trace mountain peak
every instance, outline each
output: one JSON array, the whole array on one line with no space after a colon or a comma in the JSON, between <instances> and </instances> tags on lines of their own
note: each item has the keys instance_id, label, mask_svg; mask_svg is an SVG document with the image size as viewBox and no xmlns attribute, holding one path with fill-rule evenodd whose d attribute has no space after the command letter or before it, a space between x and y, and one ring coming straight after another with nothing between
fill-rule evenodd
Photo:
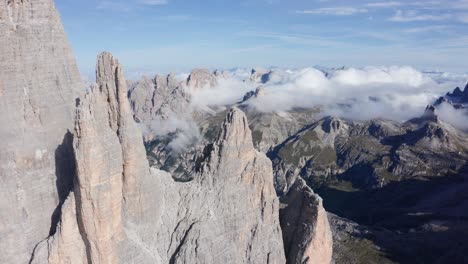
<instances>
[{"instance_id":1,"label":"mountain peak","mask_svg":"<svg viewBox=\"0 0 468 264\"><path fill-rule=\"evenodd\" d=\"M443 103L448 103L455 107L456 109L465 108L464 104L468 103L468 83L464 88L463 92L460 87L456 87L452 93L448 92L445 97L440 97L435 103L436 107L442 104Z\"/></svg>"},{"instance_id":2,"label":"mountain peak","mask_svg":"<svg viewBox=\"0 0 468 264\"><path fill-rule=\"evenodd\" d=\"M251 70L251 74L250 79L252 82L259 83L266 83L268 80L268 75L270 71L263 68L254 68Z\"/></svg>"},{"instance_id":3,"label":"mountain peak","mask_svg":"<svg viewBox=\"0 0 468 264\"><path fill-rule=\"evenodd\" d=\"M456 87L452 93L448 92L447 95L447 96L458 97L456 96L461 96L463 92L461 91L460 87Z\"/></svg>"},{"instance_id":4,"label":"mountain peak","mask_svg":"<svg viewBox=\"0 0 468 264\"><path fill-rule=\"evenodd\" d=\"M433 105L428 105L425 110L422 116L409 120L408 122L411 123L418 125L423 125L429 123L427 122L431 122L438 123L439 121L438 117L436 113L436 107Z\"/></svg>"},{"instance_id":5,"label":"mountain peak","mask_svg":"<svg viewBox=\"0 0 468 264\"><path fill-rule=\"evenodd\" d=\"M211 88L216 86L217 84L217 80L216 75L211 72L207 69L193 69L187 80L187 86L190 88L194 89Z\"/></svg>"},{"instance_id":6,"label":"mountain peak","mask_svg":"<svg viewBox=\"0 0 468 264\"><path fill-rule=\"evenodd\" d=\"M218 139L218 143L222 145L222 142L228 142L233 143L239 147L242 145L252 145L252 149L253 147L252 138L250 129L248 123L247 118L243 111L236 107L233 107L227 115L224 121L220 135Z\"/></svg>"},{"instance_id":7,"label":"mountain peak","mask_svg":"<svg viewBox=\"0 0 468 264\"><path fill-rule=\"evenodd\" d=\"M468 82L467 85L466 85L464 90L462 94L462 99L460 100L464 103L468 103Z\"/></svg>"}]
</instances>

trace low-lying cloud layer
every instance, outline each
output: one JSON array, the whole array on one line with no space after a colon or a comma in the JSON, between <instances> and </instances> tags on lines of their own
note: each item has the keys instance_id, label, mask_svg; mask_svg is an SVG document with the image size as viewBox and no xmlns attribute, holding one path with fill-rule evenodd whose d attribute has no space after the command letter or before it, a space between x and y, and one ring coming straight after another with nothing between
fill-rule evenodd
<instances>
[{"instance_id":1,"label":"low-lying cloud layer","mask_svg":"<svg viewBox=\"0 0 468 264\"><path fill-rule=\"evenodd\" d=\"M140 126L144 135L150 135L158 137L170 137L170 142L168 146L172 151L173 154L177 154L182 152L190 146L200 141L202 137L201 136L199 128L195 121L194 121L190 115L177 116L176 114L172 113L165 117L166 118L158 117L154 119L149 127L143 124Z\"/></svg>"},{"instance_id":2,"label":"low-lying cloud layer","mask_svg":"<svg viewBox=\"0 0 468 264\"><path fill-rule=\"evenodd\" d=\"M321 116L333 116L358 121L377 119L388 119L399 122L403 122L422 115L427 105L434 103L439 97L452 90L457 86L464 87L468 79L468 75L436 72L421 72L409 67L365 67L334 70L311 68L292 70L275 69L257 79L268 80L263 84L257 83L250 80L250 70L240 69L232 71L230 77L219 77L217 87L208 87L200 89L187 89L191 96L191 103L184 112L179 114L171 113L163 118L158 118L152 122L151 126L143 128L145 134L149 133L160 138L167 137L170 141L168 146L174 155L181 153L191 146L198 143L202 138L198 124L192 117L193 111L215 112L227 106L241 102L246 93L253 91L261 85L265 91L260 96L250 98L246 103L251 110L268 113L273 112L284 114L295 108L321 108ZM448 104L442 104L437 112L441 120L450 124L459 129L468 130L468 113L464 110L457 110ZM186 79L186 75L179 75L180 80Z\"/></svg>"},{"instance_id":3,"label":"low-lying cloud layer","mask_svg":"<svg viewBox=\"0 0 468 264\"><path fill-rule=\"evenodd\" d=\"M411 67L366 67L361 69L355 68L336 70L321 70L314 68L308 68L297 70L275 70L270 74L268 83L263 84L265 95L250 100L248 105L258 111L265 112L282 112L297 108L306 108L321 107L324 115L331 115L356 120L366 120L378 118L394 120L402 122L421 115L427 105L431 104L439 97L468 81L468 75L452 75L440 73L423 73ZM194 104L199 107L205 107L211 105L223 105L230 104L240 101L245 93L254 89L260 84L254 84L248 81L244 82L235 76L227 80L221 80L218 87L193 92ZM240 76L246 76L241 72Z\"/></svg>"},{"instance_id":4,"label":"low-lying cloud layer","mask_svg":"<svg viewBox=\"0 0 468 264\"><path fill-rule=\"evenodd\" d=\"M468 111L464 110L457 110L450 105L446 103L444 103L439 107L438 111L438 115L441 119L455 127L462 130L468 130Z\"/></svg>"}]
</instances>

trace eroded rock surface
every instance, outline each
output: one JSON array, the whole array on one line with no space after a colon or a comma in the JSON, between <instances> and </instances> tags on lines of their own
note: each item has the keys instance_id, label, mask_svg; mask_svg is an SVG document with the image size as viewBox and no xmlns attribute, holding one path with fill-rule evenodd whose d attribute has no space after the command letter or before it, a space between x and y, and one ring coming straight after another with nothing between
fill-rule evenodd
<instances>
[{"instance_id":1,"label":"eroded rock surface","mask_svg":"<svg viewBox=\"0 0 468 264\"><path fill-rule=\"evenodd\" d=\"M333 241L332 234L325 209L323 208L322 199L311 190L306 184L303 179L298 178L285 198L287 204L281 211L280 215L287 262L292 264L297 263L307 263L311 264L320 263L330 263L332 259L333 247Z\"/></svg>"},{"instance_id":2,"label":"eroded rock surface","mask_svg":"<svg viewBox=\"0 0 468 264\"><path fill-rule=\"evenodd\" d=\"M241 110L233 109L228 113L215 144L206 147L203 158L199 161L194 180L187 183L175 182L168 173L149 168L144 151L143 140L132 118L129 101L125 95L126 87L120 64L108 53L104 53L98 58L97 84L81 103L77 113L74 144L74 150L77 166L77 176L74 189L63 208L62 218L57 233L39 246L35 253L35 263L52 263L57 259L68 259L72 256L80 256L69 263L80 263L84 259L91 263L284 263L284 255L279 218L279 204L273 185L273 176L271 164L267 157L254 149L247 119ZM71 240L77 243L68 249L63 245L69 245ZM83 241L75 241L79 234ZM75 201L75 207L67 205ZM73 210L77 211L73 220Z\"/></svg>"},{"instance_id":3,"label":"eroded rock surface","mask_svg":"<svg viewBox=\"0 0 468 264\"><path fill-rule=\"evenodd\" d=\"M0 202L0 263L27 263L36 245L55 231L60 209L71 187L74 166L67 156L73 151L67 130L73 131L73 110L75 103L75 96L80 90L84 90L76 64L58 15L52 0L24 0L20 1L0 0L0 188L2 195Z\"/></svg>"}]
</instances>

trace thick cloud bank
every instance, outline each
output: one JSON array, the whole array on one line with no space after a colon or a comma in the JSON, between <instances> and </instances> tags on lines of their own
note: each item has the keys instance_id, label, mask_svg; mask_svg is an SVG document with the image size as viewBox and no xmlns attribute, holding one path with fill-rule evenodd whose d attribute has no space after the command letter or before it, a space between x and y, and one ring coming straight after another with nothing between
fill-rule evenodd
<instances>
[{"instance_id":1,"label":"thick cloud bank","mask_svg":"<svg viewBox=\"0 0 468 264\"><path fill-rule=\"evenodd\" d=\"M308 68L297 70L274 70L267 76L268 81L263 86L265 90L265 95L250 100L249 105L258 111L265 112L282 112L297 108L306 108L321 107L323 115L331 115L356 120L366 120L378 118L404 121L421 115L428 104L432 104L437 98L452 90L457 86L464 85L468 80L468 76L439 73L423 73L410 67L366 67L360 69L354 68L335 70L327 70L312 68ZM255 84L248 81L243 82L235 73L232 79L221 81L219 87L193 92L194 103L198 106L204 106L235 103L242 99L245 93L256 88L260 84ZM246 76L241 72L240 76Z\"/></svg>"}]
</instances>

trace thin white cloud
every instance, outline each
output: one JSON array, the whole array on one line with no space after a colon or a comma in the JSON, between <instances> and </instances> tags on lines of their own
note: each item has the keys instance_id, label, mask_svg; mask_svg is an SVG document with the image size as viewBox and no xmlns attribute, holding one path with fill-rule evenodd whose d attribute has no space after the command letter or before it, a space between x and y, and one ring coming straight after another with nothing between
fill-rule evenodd
<instances>
[{"instance_id":1,"label":"thin white cloud","mask_svg":"<svg viewBox=\"0 0 468 264\"><path fill-rule=\"evenodd\" d=\"M390 1L386 2L382 1L376 2L371 2L365 5L368 7L379 8L384 8L401 7L405 6L407 7L411 7L423 10L458 10L468 9L468 0L452 0L448 1L436 0L427 0L425 1L407 1L403 2L399 1Z\"/></svg>"},{"instance_id":2,"label":"thin white cloud","mask_svg":"<svg viewBox=\"0 0 468 264\"><path fill-rule=\"evenodd\" d=\"M325 15L346 16L348 16L361 13L367 13L368 11L369 10L363 8L347 7L329 7L327 8L321 8L308 10L304 10L296 11L296 13L301 14L306 14Z\"/></svg>"},{"instance_id":3,"label":"thin white cloud","mask_svg":"<svg viewBox=\"0 0 468 264\"><path fill-rule=\"evenodd\" d=\"M407 11L398 10L393 17L392 17L388 20L395 22L407 22L428 21L441 21L450 19L452 17L448 14L422 14L418 12L413 10Z\"/></svg>"},{"instance_id":4,"label":"thin white cloud","mask_svg":"<svg viewBox=\"0 0 468 264\"><path fill-rule=\"evenodd\" d=\"M115 1L105 0L103 1L99 1L97 7L96 5L96 9L101 10L106 10L122 12L128 12L133 11L139 6L154 6L165 5L169 3L169 1L167 0L145 0L123 1Z\"/></svg>"},{"instance_id":5,"label":"thin white cloud","mask_svg":"<svg viewBox=\"0 0 468 264\"><path fill-rule=\"evenodd\" d=\"M168 0L138 0L138 3L146 5L164 5L168 4Z\"/></svg>"},{"instance_id":6,"label":"thin white cloud","mask_svg":"<svg viewBox=\"0 0 468 264\"><path fill-rule=\"evenodd\" d=\"M366 5L367 7L378 8L386 8L400 6L406 5L404 3L400 2L391 1L389 2L379 2L369 3Z\"/></svg>"},{"instance_id":7,"label":"thin white cloud","mask_svg":"<svg viewBox=\"0 0 468 264\"><path fill-rule=\"evenodd\" d=\"M308 44L306 45L312 44L318 46L337 46L341 44L340 42L327 38L305 34L296 34L277 32L263 32L248 31L244 32L240 32L236 34L239 36L252 38L251 37L259 38L270 39L287 43L302 44Z\"/></svg>"},{"instance_id":8,"label":"thin white cloud","mask_svg":"<svg viewBox=\"0 0 468 264\"><path fill-rule=\"evenodd\" d=\"M405 30L404 31L404 32L409 33L418 33L437 32L444 32L451 27L447 25L432 25L434 26L429 26L419 27L409 28Z\"/></svg>"}]
</instances>

